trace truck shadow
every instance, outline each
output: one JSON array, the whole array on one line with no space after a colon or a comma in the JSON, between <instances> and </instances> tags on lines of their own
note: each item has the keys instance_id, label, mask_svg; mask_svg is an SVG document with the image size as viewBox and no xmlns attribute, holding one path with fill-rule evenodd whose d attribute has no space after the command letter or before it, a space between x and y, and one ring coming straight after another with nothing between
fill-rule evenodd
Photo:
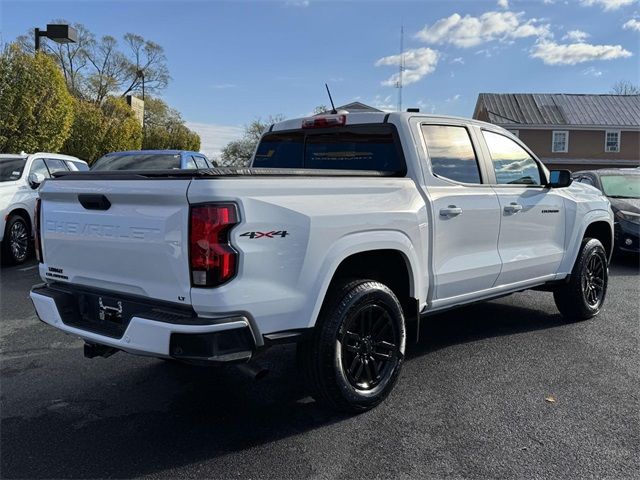
<instances>
[{"instance_id":1,"label":"truck shadow","mask_svg":"<svg viewBox=\"0 0 640 480\"><path fill-rule=\"evenodd\" d=\"M1 427L1 466L3 478L120 478L161 473L170 476L175 469L202 461L214 461L220 472L247 458L245 451L259 447L268 451L275 448L272 442L345 421L351 417L320 408L307 396L295 366L295 347L283 346L270 351L263 360L272 373L264 380L254 383L233 369L216 370L175 365L156 360L138 359L121 354L108 360L120 362L105 372L104 365L95 366L98 374L73 381L64 402L53 402L34 416L16 416L3 419ZM427 353L450 345L475 341L483 338L555 327L565 324L559 315L493 302L469 307L432 317L423 323L422 340L409 346L407 359L411 363ZM286 465L275 467L285 475ZM212 471L201 475L211 476L216 474ZM73 351L74 359L81 353Z\"/></svg>"},{"instance_id":2,"label":"truck shadow","mask_svg":"<svg viewBox=\"0 0 640 480\"><path fill-rule=\"evenodd\" d=\"M439 314L424 318L420 325L420 339L415 342L415 334L408 333L407 358L409 360L449 346L476 341L486 338L509 335L550 328L561 327L567 323L557 311L553 313L546 310L535 310L502 303L490 302L485 302L455 309Z\"/></svg>"}]
</instances>

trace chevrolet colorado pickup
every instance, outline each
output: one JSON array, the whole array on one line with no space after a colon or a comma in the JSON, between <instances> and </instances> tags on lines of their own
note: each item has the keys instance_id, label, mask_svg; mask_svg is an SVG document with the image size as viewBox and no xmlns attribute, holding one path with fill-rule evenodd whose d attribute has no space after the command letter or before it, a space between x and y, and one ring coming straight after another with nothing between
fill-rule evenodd
<instances>
[{"instance_id":1,"label":"chevrolet colorado pickup","mask_svg":"<svg viewBox=\"0 0 640 480\"><path fill-rule=\"evenodd\" d=\"M608 200L595 188L572 181L568 171L549 171L517 137L494 125L464 119L408 113L337 113L275 123L262 135L250 168L152 172L148 171L64 173L42 185L36 222L40 274L45 283L32 288L31 297L40 320L85 340L85 356L107 356L117 351L195 363L249 362L268 347L280 342L297 342L298 359L315 398L335 408L356 412L372 408L384 399L396 382L403 362L407 333L418 332L421 318L435 312L528 289L552 291L559 311L568 319L579 320L597 316L605 299L613 222Z\"/></svg>"}]
</instances>

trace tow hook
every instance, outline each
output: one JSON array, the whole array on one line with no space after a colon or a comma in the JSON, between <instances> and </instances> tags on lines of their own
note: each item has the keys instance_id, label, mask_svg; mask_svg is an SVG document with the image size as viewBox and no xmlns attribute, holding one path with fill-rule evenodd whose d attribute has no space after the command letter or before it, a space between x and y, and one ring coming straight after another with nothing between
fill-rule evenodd
<instances>
[{"instance_id":1,"label":"tow hook","mask_svg":"<svg viewBox=\"0 0 640 480\"><path fill-rule=\"evenodd\" d=\"M100 344L85 342L84 347L84 356L87 358L93 358L99 356L105 358L109 357L120 350L104 345Z\"/></svg>"},{"instance_id":2,"label":"tow hook","mask_svg":"<svg viewBox=\"0 0 640 480\"><path fill-rule=\"evenodd\" d=\"M270 370L255 364L251 363L240 363L235 365L234 365L237 369L239 371L250 378L256 381L261 380L267 376Z\"/></svg>"}]
</instances>

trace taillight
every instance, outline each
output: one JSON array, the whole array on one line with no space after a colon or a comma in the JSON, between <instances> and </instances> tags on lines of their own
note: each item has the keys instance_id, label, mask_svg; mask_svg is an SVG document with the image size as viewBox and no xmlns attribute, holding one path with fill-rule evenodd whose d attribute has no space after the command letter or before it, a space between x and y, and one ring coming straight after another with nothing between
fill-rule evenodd
<instances>
[{"instance_id":1,"label":"taillight","mask_svg":"<svg viewBox=\"0 0 640 480\"><path fill-rule=\"evenodd\" d=\"M41 243L41 199L37 197L34 212L34 222L35 244L35 252L36 258L39 263L43 263L43 259Z\"/></svg>"},{"instance_id":2,"label":"taillight","mask_svg":"<svg viewBox=\"0 0 640 480\"><path fill-rule=\"evenodd\" d=\"M237 268L238 252L230 245L230 231L238 222L237 208L235 204L205 204L190 206L189 251L192 287L212 287L220 285L231 279L235 275Z\"/></svg>"},{"instance_id":3,"label":"taillight","mask_svg":"<svg viewBox=\"0 0 640 480\"><path fill-rule=\"evenodd\" d=\"M308 129L309 128L319 128L338 127L346 125L346 115L340 114L336 115L326 115L307 118L302 120L302 128Z\"/></svg>"}]
</instances>

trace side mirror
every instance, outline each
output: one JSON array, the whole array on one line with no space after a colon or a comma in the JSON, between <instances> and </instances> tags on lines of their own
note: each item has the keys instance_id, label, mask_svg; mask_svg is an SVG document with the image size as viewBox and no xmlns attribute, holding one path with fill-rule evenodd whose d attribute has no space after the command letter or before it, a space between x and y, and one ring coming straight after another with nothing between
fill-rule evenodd
<instances>
[{"instance_id":1,"label":"side mirror","mask_svg":"<svg viewBox=\"0 0 640 480\"><path fill-rule=\"evenodd\" d=\"M43 174L35 172L29 174L28 181L32 189L36 189L44 182L45 178Z\"/></svg>"},{"instance_id":2,"label":"side mirror","mask_svg":"<svg viewBox=\"0 0 640 480\"><path fill-rule=\"evenodd\" d=\"M551 188L562 188L570 186L573 180L571 176L571 172L568 170L552 170L550 173L550 177L547 186Z\"/></svg>"}]
</instances>

